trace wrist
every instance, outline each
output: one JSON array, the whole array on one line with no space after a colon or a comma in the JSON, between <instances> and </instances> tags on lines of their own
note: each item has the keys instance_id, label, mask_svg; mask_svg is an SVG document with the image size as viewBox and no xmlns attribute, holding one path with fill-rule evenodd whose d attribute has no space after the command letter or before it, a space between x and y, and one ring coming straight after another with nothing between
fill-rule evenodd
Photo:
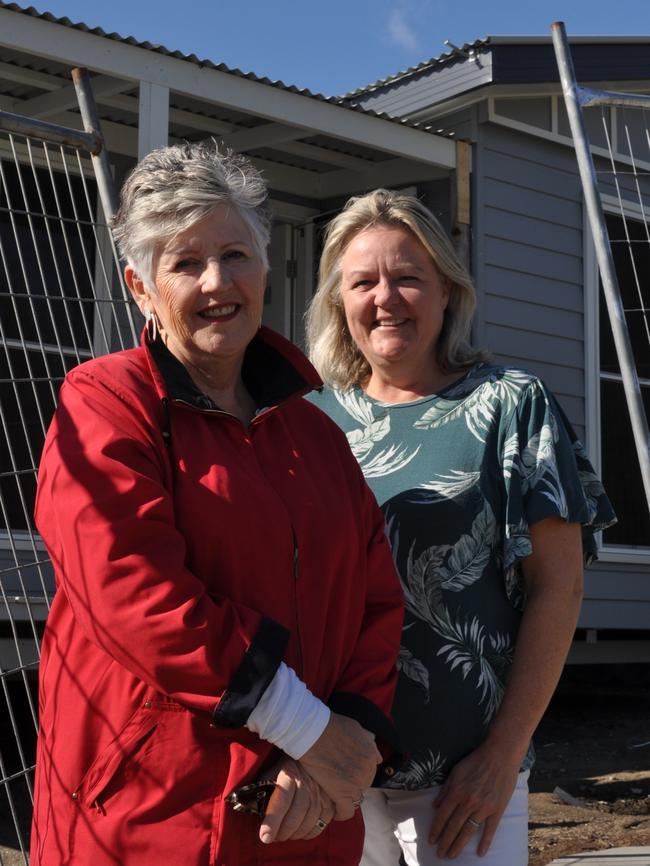
<instances>
[{"instance_id":1,"label":"wrist","mask_svg":"<svg viewBox=\"0 0 650 866\"><path fill-rule=\"evenodd\" d=\"M497 765L509 765L513 768L519 768L523 762L529 748L531 737L514 736L494 725L489 731L483 743L479 747L489 761Z\"/></svg>"}]
</instances>

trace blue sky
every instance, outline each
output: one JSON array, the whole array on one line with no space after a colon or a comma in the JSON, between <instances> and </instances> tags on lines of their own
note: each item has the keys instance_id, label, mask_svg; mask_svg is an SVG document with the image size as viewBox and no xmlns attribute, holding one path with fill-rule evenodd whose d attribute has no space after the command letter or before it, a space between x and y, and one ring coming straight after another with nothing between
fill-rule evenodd
<instances>
[{"instance_id":1,"label":"blue sky","mask_svg":"<svg viewBox=\"0 0 650 866\"><path fill-rule=\"evenodd\" d=\"M30 4L21 0L20 5L29 6L125 36L132 36L247 71L330 95L340 94L389 75L447 51L444 39L459 45L487 35L548 35L551 21L564 20L570 35L650 35L650 0L548 0L543 4L528 0L332 0L158 0L154 3L130 0L37 0Z\"/></svg>"}]
</instances>

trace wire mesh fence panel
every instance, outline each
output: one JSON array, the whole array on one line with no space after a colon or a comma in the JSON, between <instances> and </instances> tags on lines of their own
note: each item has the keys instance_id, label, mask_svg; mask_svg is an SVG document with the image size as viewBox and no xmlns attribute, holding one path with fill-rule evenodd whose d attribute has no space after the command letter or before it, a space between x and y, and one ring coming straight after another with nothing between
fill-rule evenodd
<instances>
[{"instance_id":1,"label":"wire mesh fence panel","mask_svg":"<svg viewBox=\"0 0 650 866\"><path fill-rule=\"evenodd\" d=\"M650 439L647 426L650 415L650 95L596 90L577 85L568 42L562 23L552 25L553 40L600 274L598 349L602 476L618 515L618 524L604 533L605 542L632 547L647 547L650 543ZM584 122L588 112L590 123Z\"/></svg>"},{"instance_id":2,"label":"wire mesh fence panel","mask_svg":"<svg viewBox=\"0 0 650 866\"><path fill-rule=\"evenodd\" d=\"M37 671L44 623L54 592L52 569L33 522L38 461L63 377L72 368L90 357L133 346L135 339L134 323L116 252L99 202L95 173L88 154L81 149L6 130L0 115L0 864L28 861L29 826L31 815L37 720Z\"/></svg>"}]
</instances>

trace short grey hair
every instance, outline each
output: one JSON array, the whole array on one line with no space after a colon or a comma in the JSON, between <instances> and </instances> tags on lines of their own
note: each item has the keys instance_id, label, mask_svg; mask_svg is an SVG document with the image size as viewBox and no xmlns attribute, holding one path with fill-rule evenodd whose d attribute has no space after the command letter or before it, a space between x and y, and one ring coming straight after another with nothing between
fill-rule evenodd
<instances>
[{"instance_id":1,"label":"short grey hair","mask_svg":"<svg viewBox=\"0 0 650 866\"><path fill-rule=\"evenodd\" d=\"M120 207L113 221L113 234L121 254L144 282L153 287L154 254L157 248L211 213L217 207L224 204L233 207L250 230L252 245L263 266L268 269L267 247L270 239L270 217L267 187L260 173L248 159L231 151L220 150L214 138L196 143L186 143L157 149L146 155L135 167L125 181L120 194Z\"/></svg>"},{"instance_id":2,"label":"short grey hair","mask_svg":"<svg viewBox=\"0 0 650 866\"><path fill-rule=\"evenodd\" d=\"M377 226L400 227L412 233L428 252L439 274L448 282L449 298L437 347L437 361L444 372L462 371L487 357L487 353L474 349L470 342L471 323L476 303L476 295L471 276L458 258L446 233L431 211L415 197L383 189L378 189L363 196L350 198L342 211L327 226L319 273L319 284L307 314L307 339L310 357L325 382L342 390L346 390L367 380L371 372L370 365L353 340L348 327L340 293L342 257L353 238L364 230Z\"/></svg>"}]
</instances>

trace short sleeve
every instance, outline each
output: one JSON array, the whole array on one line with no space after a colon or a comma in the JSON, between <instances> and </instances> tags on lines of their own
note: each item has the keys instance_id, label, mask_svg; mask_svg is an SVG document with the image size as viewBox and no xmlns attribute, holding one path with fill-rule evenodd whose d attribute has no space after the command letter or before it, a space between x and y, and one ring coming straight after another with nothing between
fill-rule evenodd
<instances>
[{"instance_id":1,"label":"short sleeve","mask_svg":"<svg viewBox=\"0 0 650 866\"><path fill-rule=\"evenodd\" d=\"M514 589L516 567L519 561L531 553L530 526L548 517L559 517L583 526L583 547L586 565L598 557L594 534L616 522L616 517L602 485L588 459L584 449L561 408L553 396L539 380L532 380L522 391L514 411L507 420L501 447L501 465L505 487L504 564L509 591Z\"/></svg>"}]
</instances>

